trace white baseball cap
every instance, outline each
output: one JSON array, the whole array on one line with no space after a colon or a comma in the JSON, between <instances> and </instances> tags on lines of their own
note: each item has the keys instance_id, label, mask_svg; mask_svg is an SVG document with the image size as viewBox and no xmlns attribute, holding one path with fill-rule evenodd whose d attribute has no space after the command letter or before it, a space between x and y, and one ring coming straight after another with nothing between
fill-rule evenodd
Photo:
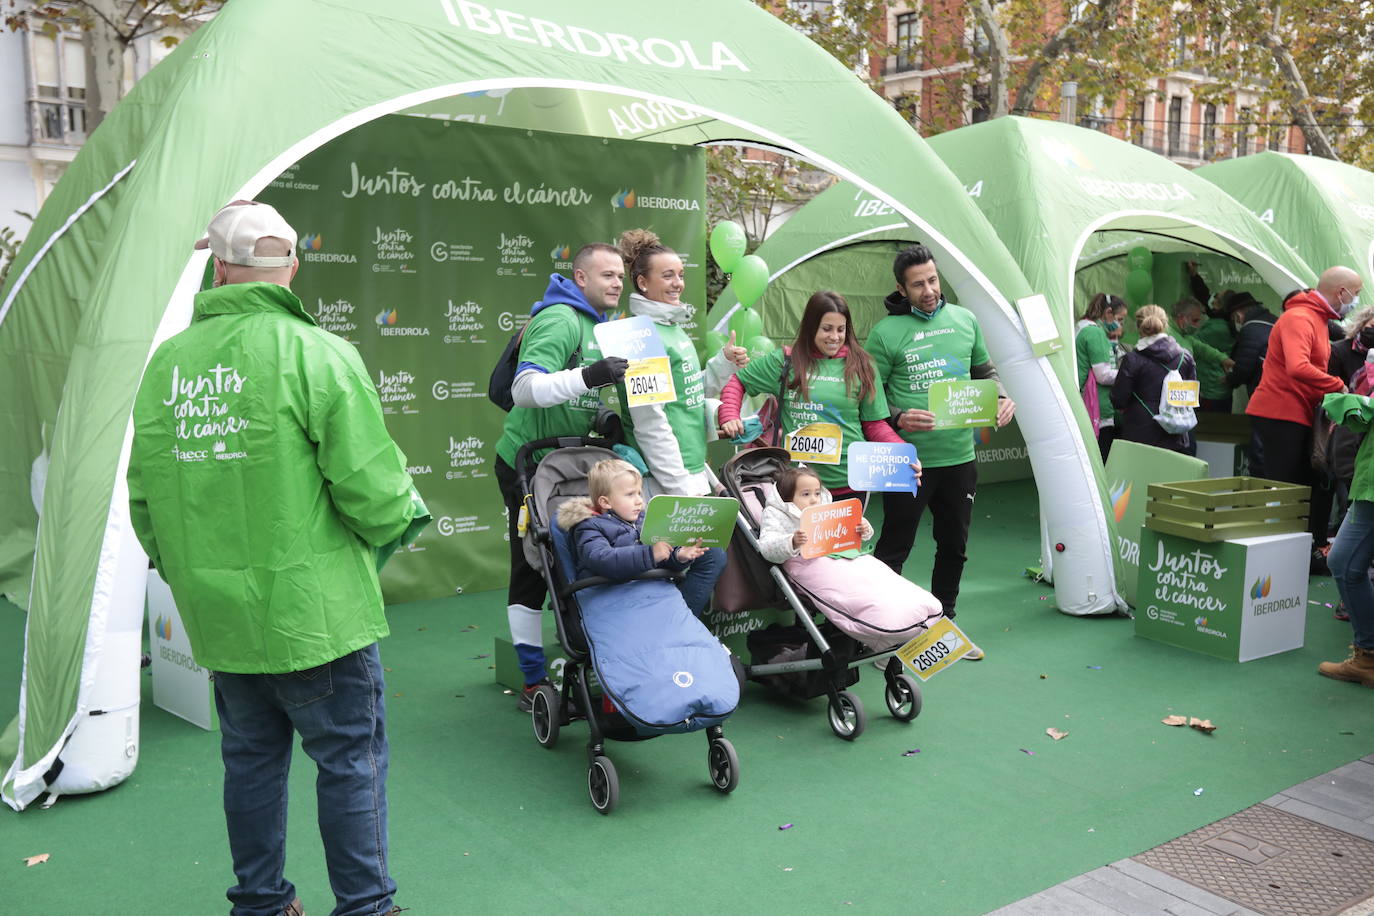
<instances>
[{"instance_id":1,"label":"white baseball cap","mask_svg":"<svg viewBox=\"0 0 1374 916\"><path fill-rule=\"evenodd\" d=\"M297 233L271 205L238 199L219 210L208 225L207 236L196 243L195 249L209 248L215 256L227 263L258 268L289 268L295 261L295 255L271 257L258 256L253 253L256 245L261 238L278 238L287 241L294 252L297 241Z\"/></svg>"}]
</instances>

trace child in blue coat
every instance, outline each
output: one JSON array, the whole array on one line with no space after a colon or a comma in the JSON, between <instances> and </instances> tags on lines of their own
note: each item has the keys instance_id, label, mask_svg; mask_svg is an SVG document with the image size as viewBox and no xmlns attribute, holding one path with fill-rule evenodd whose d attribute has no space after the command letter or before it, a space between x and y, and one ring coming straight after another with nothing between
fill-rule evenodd
<instances>
[{"instance_id":1,"label":"child in blue coat","mask_svg":"<svg viewBox=\"0 0 1374 916\"><path fill-rule=\"evenodd\" d=\"M678 586L689 609L699 617L703 614L715 584L725 566L725 552L719 548L704 548L700 544L675 547L663 542L648 545L639 543L645 508L641 475L632 465L620 459L608 459L595 464L588 474L589 498L568 499L558 510L558 524L570 534L576 579L597 576L615 580L627 580L655 568L686 572Z\"/></svg>"}]
</instances>

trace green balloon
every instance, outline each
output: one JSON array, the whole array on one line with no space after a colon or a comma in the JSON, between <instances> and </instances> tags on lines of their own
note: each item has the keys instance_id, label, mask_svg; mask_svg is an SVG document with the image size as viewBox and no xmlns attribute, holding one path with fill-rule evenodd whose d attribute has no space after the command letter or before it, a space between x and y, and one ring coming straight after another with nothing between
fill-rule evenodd
<instances>
[{"instance_id":1,"label":"green balloon","mask_svg":"<svg viewBox=\"0 0 1374 916\"><path fill-rule=\"evenodd\" d=\"M769 278L769 270L765 261L757 255L752 254L741 258L732 273L731 285L735 294L741 305L747 308L755 304L762 296L767 286ZM739 334L739 339L748 339L754 335Z\"/></svg>"},{"instance_id":2,"label":"green balloon","mask_svg":"<svg viewBox=\"0 0 1374 916\"><path fill-rule=\"evenodd\" d=\"M729 329L734 333L737 344L742 341L751 341L762 334L762 321L757 312L752 309L741 307L734 312L729 321Z\"/></svg>"},{"instance_id":3,"label":"green balloon","mask_svg":"<svg viewBox=\"0 0 1374 916\"><path fill-rule=\"evenodd\" d=\"M732 221L724 221L717 224L711 232L709 242L710 252L723 272L732 273L747 250L747 237L745 231L739 224Z\"/></svg>"},{"instance_id":4,"label":"green balloon","mask_svg":"<svg viewBox=\"0 0 1374 916\"><path fill-rule=\"evenodd\" d=\"M1153 256L1151 251L1147 248L1143 246L1135 246L1128 253L1127 260L1129 268L1133 271L1138 270L1143 270L1147 271L1151 270L1153 262Z\"/></svg>"},{"instance_id":5,"label":"green balloon","mask_svg":"<svg viewBox=\"0 0 1374 916\"><path fill-rule=\"evenodd\" d=\"M745 345L751 359L757 359L763 357L777 349L778 345L772 338L763 335L759 335L749 339Z\"/></svg>"},{"instance_id":6,"label":"green balloon","mask_svg":"<svg viewBox=\"0 0 1374 916\"><path fill-rule=\"evenodd\" d=\"M718 331L708 331L704 337L703 356L708 359L714 357L728 343L728 338L726 334Z\"/></svg>"},{"instance_id":7,"label":"green balloon","mask_svg":"<svg viewBox=\"0 0 1374 916\"><path fill-rule=\"evenodd\" d=\"M1149 303L1152 296L1152 278L1150 272L1144 269L1134 269L1126 276L1125 287L1127 296L1133 305L1137 307Z\"/></svg>"}]
</instances>

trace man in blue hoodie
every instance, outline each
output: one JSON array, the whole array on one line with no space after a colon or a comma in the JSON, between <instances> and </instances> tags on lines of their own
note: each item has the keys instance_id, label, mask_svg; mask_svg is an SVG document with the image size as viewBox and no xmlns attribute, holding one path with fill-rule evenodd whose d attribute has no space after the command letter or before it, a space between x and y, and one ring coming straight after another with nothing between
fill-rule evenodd
<instances>
[{"instance_id":1,"label":"man in blue hoodie","mask_svg":"<svg viewBox=\"0 0 1374 916\"><path fill-rule=\"evenodd\" d=\"M494 470L507 509L511 568L508 593L508 622L525 684L518 701L520 710L530 710L533 692L547 680L542 642L542 611L547 589L541 575L526 562L517 529L521 502L520 486L514 468L517 450L526 442L546 437L586 435L591 429L601 403L596 390L622 380L628 362L618 357L602 357L593 330L617 308L623 285L624 265L618 250L609 244L596 243L583 246L574 257L572 281L553 273L543 298L532 306L530 319L521 336L517 370L512 386L513 409L508 413L497 448Z\"/></svg>"}]
</instances>

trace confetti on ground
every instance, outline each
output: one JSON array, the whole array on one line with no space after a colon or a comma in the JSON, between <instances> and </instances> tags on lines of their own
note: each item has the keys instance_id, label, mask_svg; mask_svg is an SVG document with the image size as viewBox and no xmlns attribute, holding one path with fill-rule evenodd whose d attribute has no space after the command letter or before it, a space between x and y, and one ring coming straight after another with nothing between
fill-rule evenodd
<instances>
[{"instance_id":1,"label":"confetti on ground","mask_svg":"<svg viewBox=\"0 0 1374 916\"><path fill-rule=\"evenodd\" d=\"M1330 603L1324 603L1324 606L1328 608L1334 608L1334 605Z\"/></svg>"},{"instance_id":2,"label":"confetti on ground","mask_svg":"<svg viewBox=\"0 0 1374 916\"><path fill-rule=\"evenodd\" d=\"M1201 796L1205 790L1201 787L1198 788L1192 793L1196 796Z\"/></svg>"},{"instance_id":3,"label":"confetti on ground","mask_svg":"<svg viewBox=\"0 0 1374 916\"><path fill-rule=\"evenodd\" d=\"M1054 740L1058 741L1065 737L1067 737L1068 733L1052 727L1046 729L1046 734Z\"/></svg>"},{"instance_id":4,"label":"confetti on ground","mask_svg":"<svg viewBox=\"0 0 1374 916\"><path fill-rule=\"evenodd\" d=\"M490 654L479 654L471 657L473 660L480 659L488 658Z\"/></svg>"},{"instance_id":5,"label":"confetti on ground","mask_svg":"<svg viewBox=\"0 0 1374 916\"><path fill-rule=\"evenodd\" d=\"M921 753L920 749L916 748L917 749L910 749L903 752L901 756L907 757L911 757L917 755Z\"/></svg>"},{"instance_id":6,"label":"confetti on ground","mask_svg":"<svg viewBox=\"0 0 1374 916\"><path fill-rule=\"evenodd\" d=\"M1170 715L1161 720L1163 724L1171 726L1182 726L1188 724L1188 717L1179 715Z\"/></svg>"},{"instance_id":7,"label":"confetti on ground","mask_svg":"<svg viewBox=\"0 0 1374 916\"><path fill-rule=\"evenodd\" d=\"M388 672L388 673L392 672L393 669L389 667L384 667L384 672Z\"/></svg>"},{"instance_id":8,"label":"confetti on ground","mask_svg":"<svg viewBox=\"0 0 1374 916\"><path fill-rule=\"evenodd\" d=\"M1102 670L1103 666L1097 665L1088 665L1087 668L1093 670Z\"/></svg>"},{"instance_id":9,"label":"confetti on ground","mask_svg":"<svg viewBox=\"0 0 1374 916\"><path fill-rule=\"evenodd\" d=\"M789 829L795 826L791 823L786 823L788 824L780 825L778 828L780 831Z\"/></svg>"},{"instance_id":10,"label":"confetti on ground","mask_svg":"<svg viewBox=\"0 0 1374 916\"><path fill-rule=\"evenodd\" d=\"M50 858L50 854L46 853L25 857L26 867L30 867L47 862Z\"/></svg>"},{"instance_id":11,"label":"confetti on ground","mask_svg":"<svg viewBox=\"0 0 1374 916\"><path fill-rule=\"evenodd\" d=\"M1039 600L1043 601L1048 600L1049 596L1040 596L1038 600Z\"/></svg>"},{"instance_id":12,"label":"confetti on ground","mask_svg":"<svg viewBox=\"0 0 1374 916\"><path fill-rule=\"evenodd\" d=\"M1320 606L1321 604L1322 603L1314 600L1309 600L1308 603L1312 605Z\"/></svg>"},{"instance_id":13,"label":"confetti on ground","mask_svg":"<svg viewBox=\"0 0 1374 916\"><path fill-rule=\"evenodd\" d=\"M1028 755L1033 756L1035 752L1029 749L1021 748L1020 751Z\"/></svg>"},{"instance_id":14,"label":"confetti on ground","mask_svg":"<svg viewBox=\"0 0 1374 916\"><path fill-rule=\"evenodd\" d=\"M790 872L794 869L791 867L783 867L782 870L786 872Z\"/></svg>"},{"instance_id":15,"label":"confetti on ground","mask_svg":"<svg viewBox=\"0 0 1374 916\"><path fill-rule=\"evenodd\" d=\"M505 689L504 691L503 689L503 694L508 695L513 695L514 691L509 689Z\"/></svg>"},{"instance_id":16,"label":"confetti on ground","mask_svg":"<svg viewBox=\"0 0 1374 916\"><path fill-rule=\"evenodd\" d=\"M1215 731L1216 727L1209 719L1199 719L1194 717L1190 719L1188 723L1190 727L1209 735Z\"/></svg>"}]
</instances>

